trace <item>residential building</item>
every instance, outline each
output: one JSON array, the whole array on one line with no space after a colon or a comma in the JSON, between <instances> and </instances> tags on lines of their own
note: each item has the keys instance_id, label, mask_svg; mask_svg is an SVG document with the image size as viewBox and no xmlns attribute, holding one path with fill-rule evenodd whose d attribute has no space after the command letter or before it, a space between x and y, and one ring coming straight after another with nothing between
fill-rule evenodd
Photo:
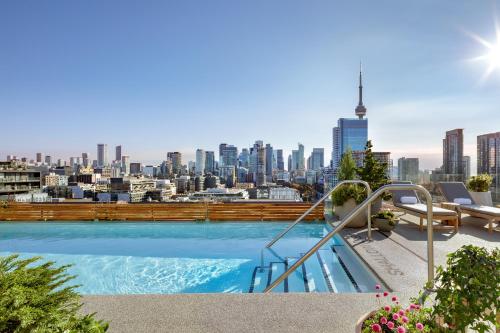
<instances>
[{"instance_id":1,"label":"residential building","mask_svg":"<svg viewBox=\"0 0 500 333\"><path fill-rule=\"evenodd\" d=\"M133 175L140 175L142 171L142 167L141 163L133 162L131 163L130 164L130 174Z\"/></svg>"},{"instance_id":2,"label":"residential building","mask_svg":"<svg viewBox=\"0 0 500 333\"><path fill-rule=\"evenodd\" d=\"M19 162L15 160L12 160L8 162L0 162L0 198L16 194L40 192L41 188L41 172L31 169L24 163Z\"/></svg>"},{"instance_id":3,"label":"residential building","mask_svg":"<svg viewBox=\"0 0 500 333\"><path fill-rule=\"evenodd\" d=\"M257 168L255 177L256 183L257 186L261 186L266 184L266 150L261 144L257 149Z\"/></svg>"},{"instance_id":4,"label":"residential building","mask_svg":"<svg viewBox=\"0 0 500 333\"><path fill-rule=\"evenodd\" d=\"M42 163L42 153L36 153L36 163Z\"/></svg>"},{"instance_id":5,"label":"residential building","mask_svg":"<svg viewBox=\"0 0 500 333\"><path fill-rule=\"evenodd\" d=\"M485 173L490 174L493 178L492 190L493 200L496 202L500 202L500 132L496 132L477 136L477 174L481 174Z\"/></svg>"},{"instance_id":6,"label":"residential building","mask_svg":"<svg viewBox=\"0 0 500 333\"><path fill-rule=\"evenodd\" d=\"M89 165L89 158L87 153L82 153L82 164L85 168L89 167L90 163Z\"/></svg>"},{"instance_id":7,"label":"residential building","mask_svg":"<svg viewBox=\"0 0 500 333\"><path fill-rule=\"evenodd\" d=\"M463 159L463 169L464 181L466 181L470 178L471 174L471 157L469 156L464 156Z\"/></svg>"},{"instance_id":8,"label":"residential building","mask_svg":"<svg viewBox=\"0 0 500 333\"><path fill-rule=\"evenodd\" d=\"M49 165L50 167L52 164L52 157L50 155L46 155L45 158L45 164Z\"/></svg>"},{"instance_id":9,"label":"residential building","mask_svg":"<svg viewBox=\"0 0 500 333\"><path fill-rule=\"evenodd\" d=\"M124 175L128 175L131 173L130 170L130 157L127 155L122 155L121 158L121 171Z\"/></svg>"},{"instance_id":10,"label":"residential building","mask_svg":"<svg viewBox=\"0 0 500 333\"><path fill-rule=\"evenodd\" d=\"M58 186L60 187L64 186L68 186L68 176L64 175L59 175L54 173L50 173L50 174L45 176L44 179L44 183L46 186L50 186L54 187Z\"/></svg>"},{"instance_id":11,"label":"residential building","mask_svg":"<svg viewBox=\"0 0 500 333\"><path fill-rule=\"evenodd\" d=\"M416 184L419 183L419 158L409 158L403 157L398 160L398 180L403 181L410 181Z\"/></svg>"},{"instance_id":12,"label":"residential building","mask_svg":"<svg viewBox=\"0 0 500 333\"><path fill-rule=\"evenodd\" d=\"M270 144L266 144L265 149L265 169L266 181L268 182L272 182L273 168L273 158L274 160L273 152L273 148Z\"/></svg>"},{"instance_id":13,"label":"residential building","mask_svg":"<svg viewBox=\"0 0 500 333\"><path fill-rule=\"evenodd\" d=\"M463 175L463 129L455 129L446 132L446 136L443 140L443 170L445 174Z\"/></svg>"}]
</instances>

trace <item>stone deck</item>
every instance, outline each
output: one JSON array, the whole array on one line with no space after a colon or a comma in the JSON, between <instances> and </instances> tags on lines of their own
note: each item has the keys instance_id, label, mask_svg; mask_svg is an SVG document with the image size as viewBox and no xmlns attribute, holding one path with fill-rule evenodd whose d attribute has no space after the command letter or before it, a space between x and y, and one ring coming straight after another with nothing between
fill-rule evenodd
<instances>
[{"instance_id":1,"label":"stone deck","mask_svg":"<svg viewBox=\"0 0 500 333\"><path fill-rule=\"evenodd\" d=\"M195 294L160 295L84 296L84 312L98 312L98 317L111 321L111 333L146 332L150 333L163 332L323 332L354 332L354 325L359 318L377 305L373 294L315 294L297 293L293 294ZM416 227L417 219L406 215L396 229L391 234L373 231L373 242L366 241L366 230L345 229L342 234L358 253L400 298L404 301L417 294L427 279L426 231L420 232ZM466 217L458 232L439 230L434 231L434 243L435 265L444 265L447 254L466 244L472 244L489 248L499 247L500 241L500 231L488 233L484 221Z\"/></svg>"}]
</instances>

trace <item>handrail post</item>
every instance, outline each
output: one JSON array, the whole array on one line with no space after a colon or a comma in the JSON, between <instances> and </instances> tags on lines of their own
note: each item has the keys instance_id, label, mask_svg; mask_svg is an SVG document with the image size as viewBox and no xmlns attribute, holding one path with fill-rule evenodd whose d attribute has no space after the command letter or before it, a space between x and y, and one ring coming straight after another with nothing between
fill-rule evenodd
<instances>
[{"instance_id":1,"label":"handrail post","mask_svg":"<svg viewBox=\"0 0 500 333\"><path fill-rule=\"evenodd\" d=\"M322 238L308 251L288 269L283 273L273 282L268 285L264 291L264 293L270 292L293 272L329 240L340 231L362 210L369 207L373 201L383 194L385 191L392 190L416 190L425 194L427 206L427 241L428 283L432 288L434 277L434 266L433 243L433 221L432 198L429 192L422 186L413 184L390 184L381 187L373 193L368 196L364 201L348 214L346 218L340 222L335 229L332 230Z\"/></svg>"}]
</instances>

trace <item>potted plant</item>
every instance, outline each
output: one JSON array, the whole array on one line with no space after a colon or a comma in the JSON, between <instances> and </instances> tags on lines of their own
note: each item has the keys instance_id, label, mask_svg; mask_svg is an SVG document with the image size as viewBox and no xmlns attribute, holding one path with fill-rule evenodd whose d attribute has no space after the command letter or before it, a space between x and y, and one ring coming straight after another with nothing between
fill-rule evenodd
<instances>
[{"instance_id":1,"label":"potted plant","mask_svg":"<svg viewBox=\"0 0 500 333\"><path fill-rule=\"evenodd\" d=\"M493 179L489 174L480 174L482 175L472 176L468 181L467 185L470 194L476 204L488 206L492 206L493 204L490 189Z\"/></svg>"},{"instance_id":2,"label":"potted plant","mask_svg":"<svg viewBox=\"0 0 500 333\"><path fill-rule=\"evenodd\" d=\"M362 186L355 184L345 184L332 193L332 202L335 216L336 215L342 220L359 204L366 198L366 191ZM339 181L348 180L352 180L356 178L356 165L350 149L349 149L343 154L337 174ZM361 212L347 225L350 227L364 227L367 222L367 217L366 212Z\"/></svg>"},{"instance_id":3,"label":"potted plant","mask_svg":"<svg viewBox=\"0 0 500 333\"><path fill-rule=\"evenodd\" d=\"M420 294L419 300L413 299L409 307L403 309L396 296L388 297L393 303L382 306L380 300L390 295L386 292L382 292L379 285L375 286L377 290L378 309L367 314L360 319L356 326L356 333L381 332L398 332L402 333L411 332L452 332L463 333L473 330L477 332L495 332L495 327L500 328L500 316L496 313L500 307L500 273L500 249L489 251L484 248L467 245L448 255L446 267L438 267L434 289L427 288L426 292ZM423 305L432 296L432 305L427 307Z\"/></svg>"},{"instance_id":4,"label":"potted plant","mask_svg":"<svg viewBox=\"0 0 500 333\"><path fill-rule=\"evenodd\" d=\"M370 139L368 140L365 147L363 162L362 166L357 168L356 171L358 178L365 181L369 184L372 191L375 191L381 187L390 183L390 180L388 172L388 167L387 163L383 163L377 160L372 150L373 146ZM371 210L372 213L377 213L381 210L383 200L388 200L392 197L388 194L380 196L372 205Z\"/></svg>"},{"instance_id":5,"label":"potted plant","mask_svg":"<svg viewBox=\"0 0 500 333\"><path fill-rule=\"evenodd\" d=\"M387 210L383 210L372 216L372 223L374 227L379 229L380 231L384 231L388 232L392 231L399 222L399 218L395 216L394 212Z\"/></svg>"}]
</instances>

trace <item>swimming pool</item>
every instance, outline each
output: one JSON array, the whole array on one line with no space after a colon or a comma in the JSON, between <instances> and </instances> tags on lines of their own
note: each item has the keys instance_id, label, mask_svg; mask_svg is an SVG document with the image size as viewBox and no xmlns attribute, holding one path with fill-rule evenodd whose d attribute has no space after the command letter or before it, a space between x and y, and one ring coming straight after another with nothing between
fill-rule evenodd
<instances>
[{"instance_id":1,"label":"swimming pool","mask_svg":"<svg viewBox=\"0 0 500 333\"><path fill-rule=\"evenodd\" d=\"M288 223L244 222L204 223L176 222L72 222L68 223L52 222L0 222L0 256L18 252L23 256L41 256L46 260L55 261L58 265L71 264L70 273L78 277L71 283L81 285L78 290L81 294L165 294L180 293L261 292L269 280L273 280L323 236L329 230L326 224L299 224L273 246L273 251L262 250L267 242L286 227ZM380 283L342 238L337 236L284 282L276 288L275 292L372 292L375 284Z\"/></svg>"}]
</instances>

